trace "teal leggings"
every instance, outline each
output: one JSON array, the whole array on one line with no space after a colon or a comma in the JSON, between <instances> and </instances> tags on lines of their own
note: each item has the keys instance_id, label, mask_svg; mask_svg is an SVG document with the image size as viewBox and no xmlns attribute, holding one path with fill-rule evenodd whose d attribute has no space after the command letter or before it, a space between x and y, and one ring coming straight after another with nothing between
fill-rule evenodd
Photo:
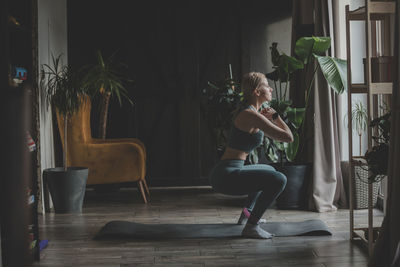
<instances>
[{"instance_id":1,"label":"teal leggings","mask_svg":"<svg viewBox=\"0 0 400 267\"><path fill-rule=\"evenodd\" d=\"M250 222L258 222L266 210L277 197L278 197L285 187L287 179L285 175L275 170L272 166L262 164L248 165L244 165L244 160L221 160L213 168L209 176L210 183L214 189L216 191L223 194L232 195L248 195L247 206L251 212Z\"/></svg>"}]
</instances>

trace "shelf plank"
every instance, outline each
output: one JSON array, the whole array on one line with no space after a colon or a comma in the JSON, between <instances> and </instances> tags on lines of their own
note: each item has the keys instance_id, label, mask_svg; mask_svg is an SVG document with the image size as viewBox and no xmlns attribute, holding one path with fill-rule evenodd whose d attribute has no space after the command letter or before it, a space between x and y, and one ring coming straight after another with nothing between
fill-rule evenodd
<instances>
[{"instance_id":1,"label":"shelf plank","mask_svg":"<svg viewBox=\"0 0 400 267\"><path fill-rule=\"evenodd\" d=\"M360 8L350 11L349 10L349 15L364 15L365 13L365 7L358 7Z\"/></svg>"},{"instance_id":2,"label":"shelf plank","mask_svg":"<svg viewBox=\"0 0 400 267\"><path fill-rule=\"evenodd\" d=\"M355 94L359 93L358 94L366 93L368 92L367 87L367 85L365 84L352 84L351 87L351 92L352 94L357 93Z\"/></svg>"},{"instance_id":3,"label":"shelf plank","mask_svg":"<svg viewBox=\"0 0 400 267\"><path fill-rule=\"evenodd\" d=\"M392 94L393 83L391 82L384 82L382 83L371 83L370 86L370 94ZM352 94L359 94L368 93L367 85L365 84L352 84L350 89Z\"/></svg>"},{"instance_id":4,"label":"shelf plank","mask_svg":"<svg viewBox=\"0 0 400 267\"><path fill-rule=\"evenodd\" d=\"M368 228L366 227L362 227L360 228L355 228L352 230L357 231L368 231ZM375 230L380 230L381 228L382 227L378 227L376 226L372 228Z\"/></svg>"},{"instance_id":5,"label":"shelf plank","mask_svg":"<svg viewBox=\"0 0 400 267\"><path fill-rule=\"evenodd\" d=\"M369 13L380 14L394 14L395 12L395 1L386 2L368 1L369 7Z\"/></svg>"},{"instance_id":6,"label":"shelf plank","mask_svg":"<svg viewBox=\"0 0 400 267\"><path fill-rule=\"evenodd\" d=\"M352 159L354 161L359 161L357 162L361 161L365 161L366 160L364 156L353 156Z\"/></svg>"},{"instance_id":7,"label":"shelf plank","mask_svg":"<svg viewBox=\"0 0 400 267\"><path fill-rule=\"evenodd\" d=\"M357 9L349 12L349 20L365 20L366 16L364 15L366 14L365 7L361 7Z\"/></svg>"},{"instance_id":8,"label":"shelf plank","mask_svg":"<svg viewBox=\"0 0 400 267\"><path fill-rule=\"evenodd\" d=\"M369 7L370 19L373 20L382 20L385 18L385 14L394 14L395 12L395 3L394 1L386 2L375 2L371 1L370 3L369 1ZM366 9L365 7L361 7L357 9L349 12L349 20L366 20Z\"/></svg>"},{"instance_id":9,"label":"shelf plank","mask_svg":"<svg viewBox=\"0 0 400 267\"><path fill-rule=\"evenodd\" d=\"M391 82L387 82L385 83L371 83L370 86L370 94L374 94L372 95L379 94L392 94L393 87L393 83Z\"/></svg>"}]
</instances>

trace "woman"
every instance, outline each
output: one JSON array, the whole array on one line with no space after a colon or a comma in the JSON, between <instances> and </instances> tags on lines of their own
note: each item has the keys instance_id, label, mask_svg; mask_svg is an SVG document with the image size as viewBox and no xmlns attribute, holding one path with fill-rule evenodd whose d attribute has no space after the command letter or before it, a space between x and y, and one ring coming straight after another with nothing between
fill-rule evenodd
<instances>
[{"instance_id":1,"label":"woman","mask_svg":"<svg viewBox=\"0 0 400 267\"><path fill-rule=\"evenodd\" d=\"M242 87L245 103L238 111L234 119L226 149L221 159L212 170L210 174L210 183L216 191L224 194L235 195L248 195L248 207L244 209L238 223L241 224L247 216L247 222L242 232L242 236L252 238L258 238L267 239L272 237L273 235L259 227L260 220L265 211L283 190L286 184L286 178L282 173L278 172L271 166L258 164L244 166L244 162L248 154L262 143L264 134L269 137L275 140L285 142L293 142L293 136L289 128L279 116L272 108L263 109L260 113L258 111L263 103L271 101L272 97L272 89L268 84L266 77L262 73L252 72L245 75L242 80Z\"/></svg>"}]
</instances>

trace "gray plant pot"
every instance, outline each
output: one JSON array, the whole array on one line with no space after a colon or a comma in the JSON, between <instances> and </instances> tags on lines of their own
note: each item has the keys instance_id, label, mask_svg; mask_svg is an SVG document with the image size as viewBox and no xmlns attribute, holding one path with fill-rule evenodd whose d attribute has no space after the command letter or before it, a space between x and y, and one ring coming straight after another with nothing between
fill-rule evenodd
<instances>
[{"instance_id":1,"label":"gray plant pot","mask_svg":"<svg viewBox=\"0 0 400 267\"><path fill-rule=\"evenodd\" d=\"M86 183L88 176L89 168L81 167L68 167L67 172L62 168L51 168L43 170L43 177L44 181L48 184L49 189L56 213L81 213L85 192L86 187Z\"/></svg>"},{"instance_id":2,"label":"gray plant pot","mask_svg":"<svg viewBox=\"0 0 400 267\"><path fill-rule=\"evenodd\" d=\"M307 200L307 189L310 181L310 177L312 168L311 164L304 165L296 164L287 164L287 162L284 166L274 165L277 171L281 172L286 175L287 179L287 183L285 189L277 199L276 204L279 209L305 209Z\"/></svg>"}]
</instances>

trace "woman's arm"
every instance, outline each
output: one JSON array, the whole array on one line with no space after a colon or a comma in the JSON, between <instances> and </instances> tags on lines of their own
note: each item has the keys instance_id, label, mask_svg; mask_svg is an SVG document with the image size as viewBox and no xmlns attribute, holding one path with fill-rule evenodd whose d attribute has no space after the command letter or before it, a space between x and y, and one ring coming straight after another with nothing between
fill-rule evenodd
<instances>
[{"instance_id":1,"label":"woman's arm","mask_svg":"<svg viewBox=\"0 0 400 267\"><path fill-rule=\"evenodd\" d=\"M261 113L251 112L251 117L255 126L263 131L265 135L275 140L283 142L293 142L293 135L290 129L284 121L279 116L275 119L273 119L273 115L275 112L272 108L267 110L263 110Z\"/></svg>"},{"instance_id":2,"label":"woman's arm","mask_svg":"<svg viewBox=\"0 0 400 267\"><path fill-rule=\"evenodd\" d=\"M262 110L261 111L260 113L280 128L284 130L286 130L286 128L288 128L287 124L283 121L277 112L272 108L266 108Z\"/></svg>"}]
</instances>

